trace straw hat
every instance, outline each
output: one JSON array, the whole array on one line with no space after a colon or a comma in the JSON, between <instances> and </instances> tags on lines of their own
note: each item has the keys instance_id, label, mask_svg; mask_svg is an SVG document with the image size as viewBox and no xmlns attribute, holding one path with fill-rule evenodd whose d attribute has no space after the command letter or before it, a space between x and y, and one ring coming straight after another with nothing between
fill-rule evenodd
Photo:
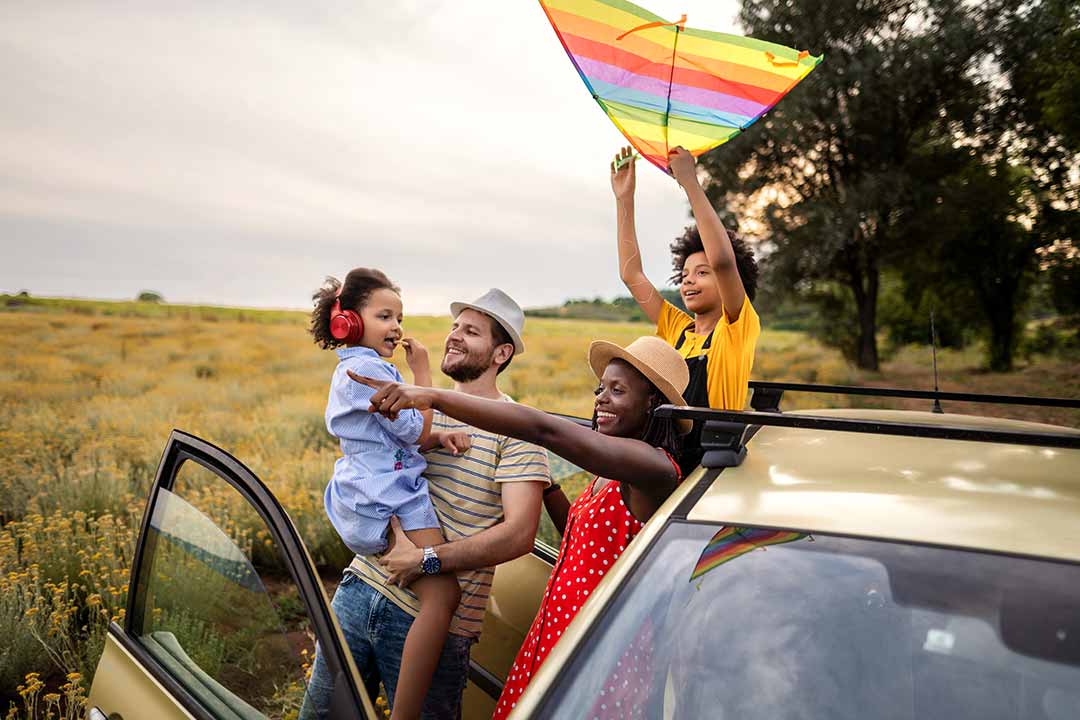
<instances>
[{"instance_id":1,"label":"straw hat","mask_svg":"<svg viewBox=\"0 0 1080 720\"><path fill-rule=\"evenodd\" d=\"M607 341L594 341L590 346L588 356L590 365L596 377L600 378L611 359L622 359L644 375L665 397L673 405L686 406L686 402L682 395L689 382L689 373L686 363L676 350L656 336L645 336L637 339L624 348ZM676 423L682 433L688 433L693 425L691 420L681 419Z\"/></svg>"}]
</instances>

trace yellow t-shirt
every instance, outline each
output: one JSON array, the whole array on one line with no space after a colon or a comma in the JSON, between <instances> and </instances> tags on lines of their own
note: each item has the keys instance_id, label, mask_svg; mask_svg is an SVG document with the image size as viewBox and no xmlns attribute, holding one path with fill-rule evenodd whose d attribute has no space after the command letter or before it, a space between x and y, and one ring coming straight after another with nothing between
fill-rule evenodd
<instances>
[{"instance_id":1,"label":"yellow t-shirt","mask_svg":"<svg viewBox=\"0 0 1080 720\"><path fill-rule=\"evenodd\" d=\"M664 302L658 320L656 334L675 348L686 327L685 339L678 351L685 360L707 354L707 385L710 408L742 411L746 404L748 385L756 344L761 331L759 316L747 297L737 320L731 323L725 313L713 332L713 339L708 349L702 349L708 337L693 332L693 318L670 303Z\"/></svg>"}]
</instances>

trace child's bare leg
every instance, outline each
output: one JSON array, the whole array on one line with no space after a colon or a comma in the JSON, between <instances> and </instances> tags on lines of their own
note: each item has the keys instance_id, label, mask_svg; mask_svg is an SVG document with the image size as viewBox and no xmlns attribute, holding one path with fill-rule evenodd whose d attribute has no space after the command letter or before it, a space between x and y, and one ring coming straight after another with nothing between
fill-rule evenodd
<instances>
[{"instance_id":1,"label":"child's bare leg","mask_svg":"<svg viewBox=\"0 0 1080 720\"><path fill-rule=\"evenodd\" d=\"M413 720L419 717L445 642L451 620L460 600L460 587L454 574L441 574L421 577L410 586L420 600L420 610L406 637L398 680L393 701L392 720ZM405 533L417 547L435 546L445 541L439 529L424 529Z\"/></svg>"}]
</instances>

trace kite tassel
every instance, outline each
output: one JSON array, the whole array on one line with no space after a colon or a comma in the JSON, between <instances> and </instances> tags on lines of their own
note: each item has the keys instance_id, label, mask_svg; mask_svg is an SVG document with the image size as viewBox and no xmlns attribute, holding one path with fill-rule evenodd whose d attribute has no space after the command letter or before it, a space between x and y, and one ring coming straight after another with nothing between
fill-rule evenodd
<instances>
[{"instance_id":1,"label":"kite tassel","mask_svg":"<svg viewBox=\"0 0 1080 720\"><path fill-rule=\"evenodd\" d=\"M765 53L766 57L773 66L778 67L791 67L799 65L800 61L809 56L809 52L805 50L799 52L796 60L780 60L772 53L766 50Z\"/></svg>"},{"instance_id":2,"label":"kite tassel","mask_svg":"<svg viewBox=\"0 0 1080 720\"><path fill-rule=\"evenodd\" d=\"M633 33L644 30L659 27L676 26L685 30L685 24L687 20L686 14L683 14L679 20L675 22L668 22L660 21L644 24L631 29L618 36L615 40L620 40Z\"/></svg>"}]
</instances>

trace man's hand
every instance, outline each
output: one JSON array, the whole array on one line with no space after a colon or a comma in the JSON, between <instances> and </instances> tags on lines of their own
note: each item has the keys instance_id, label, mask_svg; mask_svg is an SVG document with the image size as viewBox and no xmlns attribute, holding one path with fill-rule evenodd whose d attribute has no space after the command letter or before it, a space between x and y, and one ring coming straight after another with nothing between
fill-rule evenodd
<instances>
[{"instance_id":1,"label":"man's hand","mask_svg":"<svg viewBox=\"0 0 1080 720\"><path fill-rule=\"evenodd\" d=\"M463 452L466 452L471 446L471 438L469 433L461 431L439 431L436 435L437 440L442 447L450 451L456 456Z\"/></svg>"},{"instance_id":2,"label":"man's hand","mask_svg":"<svg viewBox=\"0 0 1080 720\"><path fill-rule=\"evenodd\" d=\"M418 369L422 372L430 370L428 349L418 340L411 337L406 337L401 340L401 345L405 348L407 366L411 369L414 375L417 373Z\"/></svg>"},{"instance_id":3,"label":"man's hand","mask_svg":"<svg viewBox=\"0 0 1080 720\"><path fill-rule=\"evenodd\" d=\"M672 175L684 190L688 190L692 187L699 184L696 167L696 162L693 156L684 147L678 146L669 151L668 162Z\"/></svg>"},{"instance_id":4,"label":"man's hand","mask_svg":"<svg viewBox=\"0 0 1080 720\"><path fill-rule=\"evenodd\" d=\"M410 409L424 411L433 408L435 391L432 389L382 380L356 374L349 370L348 375L351 379L372 388L376 391L371 399L368 411L379 413L394 421L401 410Z\"/></svg>"},{"instance_id":5,"label":"man's hand","mask_svg":"<svg viewBox=\"0 0 1080 720\"><path fill-rule=\"evenodd\" d=\"M636 186L636 180L635 159L629 159L633 153L633 147L625 146L615 157L610 166L611 185L617 200L621 202L633 200ZM624 163L621 167L617 167L620 162Z\"/></svg>"},{"instance_id":6,"label":"man's hand","mask_svg":"<svg viewBox=\"0 0 1080 720\"><path fill-rule=\"evenodd\" d=\"M411 542L401 526L400 522L396 516L391 516L390 525L393 536L393 540L388 550L378 558L378 562L388 574L387 585L396 585L403 588L407 587L422 575L420 565L423 559L423 551Z\"/></svg>"}]
</instances>

